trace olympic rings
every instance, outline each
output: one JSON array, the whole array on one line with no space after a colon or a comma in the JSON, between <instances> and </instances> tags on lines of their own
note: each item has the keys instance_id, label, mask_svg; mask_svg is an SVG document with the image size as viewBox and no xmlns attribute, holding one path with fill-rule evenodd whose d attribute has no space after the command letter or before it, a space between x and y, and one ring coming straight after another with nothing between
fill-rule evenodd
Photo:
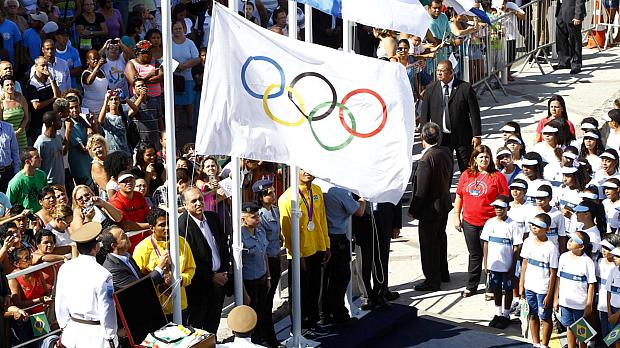
<instances>
[{"instance_id":1,"label":"olympic rings","mask_svg":"<svg viewBox=\"0 0 620 348\"><path fill-rule=\"evenodd\" d=\"M299 120L295 122L288 122L276 117L270 110L268 106L267 100L270 98L269 94L271 90L277 87L281 91L285 90L289 92L289 95L292 94L297 98L300 104L299 108L303 116L304 114L304 104L299 93L289 86L285 86L283 90L281 85L271 84L266 90L262 97L263 103L263 108L268 117L274 121L285 126L294 127L301 125L305 119L302 115Z\"/></svg>"},{"instance_id":2,"label":"olympic rings","mask_svg":"<svg viewBox=\"0 0 620 348\"><path fill-rule=\"evenodd\" d=\"M294 88L295 84L300 80L305 77L312 76L316 77L322 80L327 84L330 89L332 93L332 100L330 106L327 111L322 114L318 116L314 117L314 121L319 121L329 116L337 105L337 93L332 83L326 78L322 75L318 73L314 72L307 72L297 75L291 82L289 87ZM294 102L290 91L288 94L289 98L308 120L309 118Z\"/></svg>"},{"instance_id":3,"label":"olympic rings","mask_svg":"<svg viewBox=\"0 0 620 348\"><path fill-rule=\"evenodd\" d=\"M241 71L241 78L242 84L244 88L249 94L258 99L262 99L263 96L251 90L247 83L245 76L249 65L253 60L260 60L265 61L272 64L278 71L280 76L280 86L284 86L285 86L285 76L283 70L279 64L272 59L268 57L262 56L250 56L243 65ZM269 99L278 97L282 95L285 89L281 87L277 93L268 96ZM290 93L289 96L290 99Z\"/></svg>"},{"instance_id":4,"label":"olympic rings","mask_svg":"<svg viewBox=\"0 0 620 348\"><path fill-rule=\"evenodd\" d=\"M377 128L371 132L367 133L359 133L349 127L346 123L343 116L343 111L342 107L339 111L339 117L344 128L352 135L362 138L368 138L373 136L377 134L382 130L385 125L387 121L387 109L386 105L384 101L379 94L372 90L368 89L357 89L350 92L345 96L341 102L341 104L345 104L348 99L353 96L357 94L364 93L370 94L377 98L382 107L382 112L383 116L381 124Z\"/></svg>"},{"instance_id":5,"label":"olympic rings","mask_svg":"<svg viewBox=\"0 0 620 348\"><path fill-rule=\"evenodd\" d=\"M328 151L334 151L339 150L349 145L353 139L355 135L350 134L349 138L339 145L333 146L329 146L324 144L318 137L312 126L312 122L316 113L322 108L330 104L331 109L332 102L323 102L315 107L310 113L308 117L308 122L313 136L319 145L323 148ZM344 105L336 102L336 106L340 108L341 111L345 110L349 116L351 121L353 130L357 129L356 128L356 122L354 117L351 111Z\"/></svg>"}]
</instances>

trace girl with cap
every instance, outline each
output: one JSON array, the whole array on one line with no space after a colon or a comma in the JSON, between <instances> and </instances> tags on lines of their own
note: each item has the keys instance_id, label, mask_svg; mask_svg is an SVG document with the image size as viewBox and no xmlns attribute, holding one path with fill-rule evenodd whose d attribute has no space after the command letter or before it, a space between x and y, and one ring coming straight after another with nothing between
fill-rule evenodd
<instances>
[{"instance_id":1,"label":"girl with cap","mask_svg":"<svg viewBox=\"0 0 620 348\"><path fill-rule=\"evenodd\" d=\"M505 143L510 137L515 137L520 140L522 144L524 143L522 138L520 125L516 122L514 121L510 121L498 130L502 132L502 137Z\"/></svg>"},{"instance_id":2,"label":"girl with cap","mask_svg":"<svg viewBox=\"0 0 620 348\"><path fill-rule=\"evenodd\" d=\"M601 161L601 166L599 170L595 172L592 179L588 185L593 185L599 188L599 199L605 199L604 193L602 188L602 184L606 181L611 178L616 178L620 177L618 170L618 152L613 149L607 149L600 155Z\"/></svg>"},{"instance_id":3,"label":"girl with cap","mask_svg":"<svg viewBox=\"0 0 620 348\"><path fill-rule=\"evenodd\" d=\"M620 291L617 290L620 288L620 248L616 247L609 252L613 255L614 265L609 273L605 283L605 289L607 292L607 300L605 301L607 308L607 318L611 328L615 327L618 323L620 318ZM614 347L620 347L620 342L616 340Z\"/></svg>"},{"instance_id":4,"label":"girl with cap","mask_svg":"<svg viewBox=\"0 0 620 348\"><path fill-rule=\"evenodd\" d=\"M572 134L574 139L575 134L575 130L574 126L568 119L565 102L563 98L558 95L554 95L549 99L548 104L548 111L547 116L539 121L537 125L535 143L542 141L542 130L551 120L556 119L564 119L566 122Z\"/></svg>"},{"instance_id":5,"label":"girl with cap","mask_svg":"<svg viewBox=\"0 0 620 348\"><path fill-rule=\"evenodd\" d=\"M480 240L480 234L486 221L495 215L494 211L490 204L500 195L508 195L508 185L504 176L496 169L492 159L492 152L490 148L484 145L478 145L474 150L471 157L469 167L461 176L457 187L454 214L454 223L457 230L463 232L469 253L469 264L468 269L469 277L466 289L461 293L464 298L475 294L481 277L483 252Z\"/></svg>"},{"instance_id":6,"label":"girl with cap","mask_svg":"<svg viewBox=\"0 0 620 348\"><path fill-rule=\"evenodd\" d=\"M526 153L524 142L518 137L513 135L508 138L503 146L507 148L512 152L513 161L518 165L521 165L521 161L524 157Z\"/></svg>"},{"instance_id":7,"label":"girl with cap","mask_svg":"<svg viewBox=\"0 0 620 348\"><path fill-rule=\"evenodd\" d=\"M556 164L549 164L545 166L544 171L544 177L551 182L553 187L556 188L561 186L563 179L563 172L565 167L577 167L580 165L577 161L578 151L575 147L571 146L567 146L561 156L559 166Z\"/></svg>"},{"instance_id":8,"label":"girl with cap","mask_svg":"<svg viewBox=\"0 0 620 348\"><path fill-rule=\"evenodd\" d=\"M581 133L581 137L577 138L570 144L578 148L580 148L583 142L583 137L586 133L596 131L598 131L599 122L594 118L592 117L586 117L581 121L580 125Z\"/></svg>"},{"instance_id":9,"label":"girl with cap","mask_svg":"<svg viewBox=\"0 0 620 348\"><path fill-rule=\"evenodd\" d=\"M615 234L604 237L606 238L601 241L601 257L595 264L595 269L598 285L597 309L601 331L601 337L606 337L613 328L614 326L608 321L607 296L608 293L605 286L610 273L615 266L614 259L614 255L610 252L620 244L620 236Z\"/></svg>"},{"instance_id":10,"label":"girl with cap","mask_svg":"<svg viewBox=\"0 0 620 348\"><path fill-rule=\"evenodd\" d=\"M269 289L269 282L270 274L267 266L267 254L266 252L268 243L265 235L265 231L260 227L259 206L252 202L246 202L242 204L241 215L241 229L243 248L242 256L243 262L243 276L244 290L250 299L249 305L257 312L257 327L252 336L252 342L259 344L265 337L265 324L267 315L271 316L271 308L267 308L266 303L267 293Z\"/></svg>"},{"instance_id":11,"label":"girl with cap","mask_svg":"<svg viewBox=\"0 0 620 348\"><path fill-rule=\"evenodd\" d=\"M592 254L591 256L594 261L598 260L600 249L601 237L605 231L606 227L606 221L604 209L601 205L591 201L584 201L574 208L577 221L582 226L578 229L588 234L592 247Z\"/></svg>"},{"instance_id":12,"label":"girl with cap","mask_svg":"<svg viewBox=\"0 0 620 348\"><path fill-rule=\"evenodd\" d=\"M554 310L560 312L560 319L561 324L568 328L582 317L588 317L593 313L594 292L596 281L594 262L589 256L592 248L588 234L582 231L578 231L570 235L570 239L567 244L568 251L561 255L558 264L558 280L556 284L554 298ZM572 330L567 330L568 347L576 347L578 342ZM585 348L587 344L579 343L579 346Z\"/></svg>"},{"instance_id":13,"label":"girl with cap","mask_svg":"<svg viewBox=\"0 0 620 348\"><path fill-rule=\"evenodd\" d=\"M618 150L620 146L620 110L614 109L608 112L607 116L608 124L610 129L609 134L605 142L606 148L611 149Z\"/></svg>"},{"instance_id":14,"label":"girl with cap","mask_svg":"<svg viewBox=\"0 0 620 348\"><path fill-rule=\"evenodd\" d=\"M530 193L537 191L541 185L551 185L549 181L543 179L544 164L541 155L535 152L528 152L521 162L522 174L517 177L526 181L528 185L528 190L525 199L527 204L534 206L535 204L535 199Z\"/></svg>"},{"instance_id":15,"label":"girl with cap","mask_svg":"<svg viewBox=\"0 0 620 348\"><path fill-rule=\"evenodd\" d=\"M547 234L551 221L549 215L542 213L536 215L529 223L532 236L524 240L520 254L522 262L519 286L520 299L525 299L529 305L530 313L529 326L533 345L547 348L553 328L552 317L552 312L554 288L556 282L559 254L558 248L548 239ZM540 327L542 321L542 338Z\"/></svg>"},{"instance_id":16,"label":"girl with cap","mask_svg":"<svg viewBox=\"0 0 620 348\"><path fill-rule=\"evenodd\" d=\"M561 172L563 176L562 181L562 185L556 189L556 201L558 202L558 206L565 218L565 226L570 226L571 217L573 212L573 208L578 205L581 200L580 194L585 187L585 183L579 174L579 169L575 167L562 167Z\"/></svg>"},{"instance_id":17,"label":"girl with cap","mask_svg":"<svg viewBox=\"0 0 620 348\"><path fill-rule=\"evenodd\" d=\"M546 125L542 130L543 137L543 141L535 144L532 151L539 153L542 157L544 161L552 165L559 166L561 160L561 156L562 150L558 148L559 143L557 134L559 131L559 129L550 125Z\"/></svg>"},{"instance_id":18,"label":"girl with cap","mask_svg":"<svg viewBox=\"0 0 620 348\"><path fill-rule=\"evenodd\" d=\"M496 164L497 168L505 177L509 185L514 180L519 173L521 173L521 168L515 164L512 156L512 152L506 147L500 147L496 153Z\"/></svg>"},{"instance_id":19,"label":"girl with cap","mask_svg":"<svg viewBox=\"0 0 620 348\"><path fill-rule=\"evenodd\" d=\"M510 210L508 211L508 215L516 224L523 240L527 237L528 230L527 229L526 223L531 211L531 206L525 204L525 196L528 186L526 181L517 177L509 186L510 192L512 199L510 203Z\"/></svg>"},{"instance_id":20,"label":"girl with cap","mask_svg":"<svg viewBox=\"0 0 620 348\"><path fill-rule=\"evenodd\" d=\"M579 157L580 160L584 159L588 161L593 171L599 170L601 165L601 158L599 157L605 149L604 145L603 145L599 131L595 129L596 130L590 130L584 134L580 148Z\"/></svg>"},{"instance_id":21,"label":"girl with cap","mask_svg":"<svg viewBox=\"0 0 620 348\"><path fill-rule=\"evenodd\" d=\"M603 190L606 197L602 202L604 209L607 221L607 228L605 229L606 233L616 233L620 224L619 218L620 200L620 179L612 178L603 183Z\"/></svg>"},{"instance_id":22,"label":"girl with cap","mask_svg":"<svg viewBox=\"0 0 620 348\"><path fill-rule=\"evenodd\" d=\"M563 214L557 208L550 205L550 203L553 199L551 186L547 185L541 185L537 191L531 192L536 201L536 207L530 214L533 216L540 213L547 213L551 218L551 223L549 226L548 238L558 247L561 252L565 251L566 233L565 220Z\"/></svg>"}]
</instances>

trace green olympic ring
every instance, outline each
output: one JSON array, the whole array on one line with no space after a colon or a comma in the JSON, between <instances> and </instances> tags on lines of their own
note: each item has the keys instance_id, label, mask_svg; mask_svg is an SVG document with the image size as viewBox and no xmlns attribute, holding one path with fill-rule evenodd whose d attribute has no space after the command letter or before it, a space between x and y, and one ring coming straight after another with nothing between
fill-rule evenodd
<instances>
[{"instance_id":1,"label":"green olympic ring","mask_svg":"<svg viewBox=\"0 0 620 348\"><path fill-rule=\"evenodd\" d=\"M336 151L341 149L347 146L354 139L354 135L350 134L349 138L339 145L333 146L329 146L324 144L319 138L314 130L312 126L312 122L313 118L318 111L322 108L326 106L330 106L334 103L331 101L327 101L329 102L324 102L318 105L309 113L308 117L308 121L313 137L322 148L328 151ZM342 110L344 110L350 118L353 132L356 130L356 122L354 117L351 111L344 105L336 102L336 106Z\"/></svg>"}]
</instances>

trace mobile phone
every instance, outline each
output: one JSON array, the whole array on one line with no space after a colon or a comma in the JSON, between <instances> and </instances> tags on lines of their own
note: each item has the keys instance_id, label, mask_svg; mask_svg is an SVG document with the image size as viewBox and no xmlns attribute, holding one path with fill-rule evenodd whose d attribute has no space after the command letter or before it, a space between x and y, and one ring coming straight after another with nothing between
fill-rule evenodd
<instances>
[{"instance_id":1,"label":"mobile phone","mask_svg":"<svg viewBox=\"0 0 620 348\"><path fill-rule=\"evenodd\" d=\"M111 43L112 44L119 44L119 40L120 39L116 38L112 40Z\"/></svg>"}]
</instances>

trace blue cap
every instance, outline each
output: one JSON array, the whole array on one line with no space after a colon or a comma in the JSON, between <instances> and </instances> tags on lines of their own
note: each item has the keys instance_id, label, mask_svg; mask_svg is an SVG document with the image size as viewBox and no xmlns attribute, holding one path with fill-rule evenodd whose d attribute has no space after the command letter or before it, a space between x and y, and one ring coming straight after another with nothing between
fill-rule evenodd
<instances>
[{"instance_id":1,"label":"blue cap","mask_svg":"<svg viewBox=\"0 0 620 348\"><path fill-rule=\"evenodd\" d=\"M582 205L578 205L573 208L573 211L577 213L588 212L590 210L588 206Z\"/></svg>"},{"instance_id":2,"label":"blue cap","mask_svg":"<svg viewBox=\"0 0 620 348\"><path fill-rule=\"evenodd\" d=\"M249 213L251 214L256 213L258 212L260 208L256 203L252 202L245 202L242 204L241 211L243 213Z\"/></svg>"},{"instance_id":3,"label":"blue cap","mask_svg":"<svg viewBox=\"0 0 620 348\"><path fill-rule=\"evenodd\" d=\"M252 186L252 191L255 193L265 190L273 186L273 184L272 180L268 179L263 179L256 181Z\"/></svg>"}]
</instances>

